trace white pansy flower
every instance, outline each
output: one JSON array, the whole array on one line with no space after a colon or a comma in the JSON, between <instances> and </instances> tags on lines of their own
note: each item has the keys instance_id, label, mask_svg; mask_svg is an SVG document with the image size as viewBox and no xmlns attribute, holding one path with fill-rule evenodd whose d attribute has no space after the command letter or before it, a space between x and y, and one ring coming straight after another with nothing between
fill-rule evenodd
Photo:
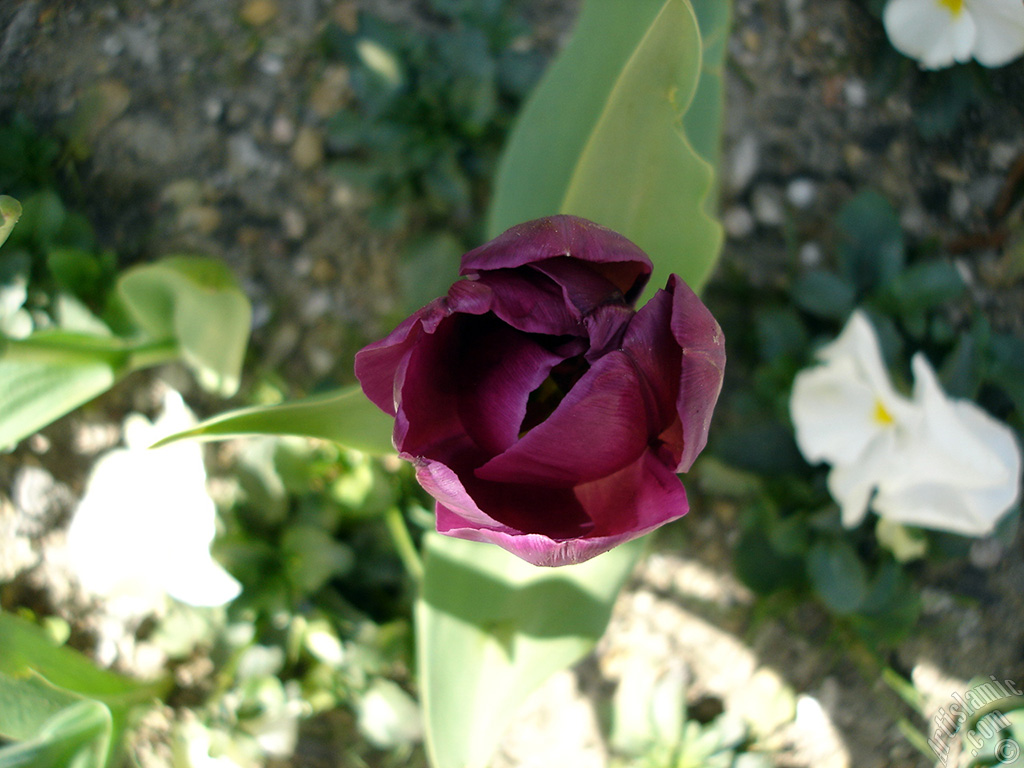
<instances>
[{"instance_id":1,"label":"white pansy flower","mask_svg":"<svg viewBox=\"0 0 1024 768\"><path fill-rule=\"evenodd\" d=\"M163 412L154 424L137 413L126 418L124 429L126 446L104 454L95 465L68 531L68 558L83 588L106 599L111 611L128 615L146 613L161 608L167 596L195 606L217 606L230 601L240 592L240 584L211 558L209 547L215 535L216 508L206 489L206 475L200 444L186 440L153 450L149 447L157 440L195 425L195 419L177 392L168 391L164 397Z\"/></svg>"},{"instance_id":2,"label":"white pansy flower","mask_svg":"<svg viewBox=\"0 0 1024 768\"><path fill-rule=\"evenodd\" d=\"M1024 4L1019 0L889 0L883 12L883 21L888 37L895 48L906 56L916 59L924 69L937 69L947 67L957 62L964 63L973 58L986 67L1001 67L1024 53Z\"/></svg>"},{"instance_id":3,"label":"white pansy flower","mask_svg":"<svg viewBox=\"0 0 1024 768\"><path fill-rule=\"evenodd\" d=\"M811 463L826 462L832 464L827 487L840 506L843 524L851 528L862 521L870 505L882 517L899 523L977 536L990 534L1001 517L1019 500L1022 455L1011 430L969 401L948 399L927 359L919 353L912 361L915 384L912 400L897 393L889 380L873 327L862 312L855 312L838 338L817 353L822 364L797 374L791 397L790 409L800 450Z\"/></svg>"}]
</instances>

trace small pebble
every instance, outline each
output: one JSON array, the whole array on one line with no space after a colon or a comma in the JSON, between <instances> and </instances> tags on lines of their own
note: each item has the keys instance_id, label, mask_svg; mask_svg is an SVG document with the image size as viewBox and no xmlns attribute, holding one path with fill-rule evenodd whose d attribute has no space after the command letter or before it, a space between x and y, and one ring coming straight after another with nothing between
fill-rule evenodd
<instances>
[{"instance_id":1,"label":"small pebble","mask_svg":"<svg viewBox=\"0 0 1024 768\"><path fill-rule=\"evenodd\" d=\"M850 78L846 80L843 89L843 93L846 101L849 106L855 108L862 108L866 106L868 101L868 91L866 86L863 81L857 78Z\"/></svg>"},{"instance_id":2,"label":"small pebble","mask_svg":"<svg viewBox=\"0 0 1024 768\"><path fill-rule=\"evenodd\" d=\"M757 172L759 164L759 152L757 138L753 133L748 133L742 137L733 149L729 175L729 183L733 193L740 193L748 186Z\"/></svg>"},{"instance_id":3,"label":"small pebble","mask_svg":"<svg viewBox=\"0 0 1024 768\"><path fill-rule=\"evenodd\" d=\"M740 205L736 205L729 208L724 214L722 218L723 226L728 237L735 239L742 239L752 234L756 226L756 223L753 216L746 207Z\"/></svg>"},{"instance_id":4,"label":"small pebble","mask_svg":"<svg viewBox=\"0 0 1024 768\"><path fill-rule=\"evenodd\" d=\"M802 245L799 250L798 255L799 260L802 266L806 268L814 268L818 266L822 263L824 254L820 245L815 242L809 242Z\"/></svg>"},{"instance_id":5,"label":"small pebble","mask_svg":"<svg viewBox=\"0 0 1024 768\"><path fill-rule=\"evenodd\" d=\"M242 8L240 12L240 17L244 22L253 26L262 26L275 18L279 12L279 8L276 2L272 0L249 0Z\"/></svg>"},{"instance_id":6,"label":"small pebble","mask_svg":"<svg viewBox=\"0 0 1024 768\"><path fill-rule=\"evenodd\" d=\"M765 226L779 226L783 224L785 216L780 193L776 188L766 185L760 185L754 191L752 197L753 214L757 222Z\"/></svg>"},{"instance_id":7,"label":"small pebble","mask_svg":"<svg viewBox=\"0 0 1024 768\"><path fill-rule=\"evenodd\" d=\"M797 208L804 209L809 208L815 201L817 190L817 186L812 180L805 178L798 178L791 181L787 187L786 192L786 196L788 201Z\"/></svg>"},{"instance_id":8,"label":"small pebble","mask_svg":"<svg viewBox=\"0 0 1024 768\"><path fill-rule=\"evenodd\" d=\"M288 116L278 114L274 119L271 126L271 137L275 143L286 145L294 141L296 133L296 128L294 122Z\"/></svg>"}]
</instances>

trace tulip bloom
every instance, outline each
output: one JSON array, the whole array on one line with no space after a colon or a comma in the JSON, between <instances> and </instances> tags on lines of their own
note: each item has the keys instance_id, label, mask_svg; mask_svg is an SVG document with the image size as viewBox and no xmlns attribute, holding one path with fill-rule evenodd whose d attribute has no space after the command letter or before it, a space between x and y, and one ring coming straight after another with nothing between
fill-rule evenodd
<instances>
[{"instance_id":1,"label":"tulip bloom","mask_svg":"<svg viewBox=\"0 0 1024 768\"><path fill-rule=\"evenodd\" d=\"M883 12L883 21L888 37L895 48L906 56L916 59L924 69L937 69L950 66L955 62L964 63L973 58L986 67L1001 67L1024 53L1024 5L1018 0L889 0Z\"/></svg>"},{"instance_id":2,"label":"tulip bloom","mask_svg":"<svg viewBox=\"0 0 1024 768\"><path fill-rule=\"evenodd\" d=\"M1018 501L1020 488L1021 454L1011 430L971 402L946 397L928 360L920 352L911 360L915 383L911 399L896 392L888 377L873 327L862 312L856 311L838 338L817 353L823 364L797 374L789 405L799 448L808 461L832 463L827 487L840 506L843 524L850 528L862 522L869 505L881 516L898 523L977 536L990 534L1001 517Z\"/></svg>"},{"instance_id":3,"label":"tulip bloom","mask_svg":"<svg viewBox=\"0 0 1024 768\"><path fill-rule=\"evenodd\" d=\"M633 307L653 269L647 255L623 236L585 220L565 215L526 222L462 256L461 279L445 295L413 314L384 339L357 353L354 370L370 400L396 418L393 441L401 456L415 465L418 482L435 498L437 531L455 537L494 543L538 566L579 563L687 513L688 502L677 472L688 470L706 442L709 423L721 386L725 359L723 335L709 311L677 275L640 310Z\"/></svg>"}]
</instances>

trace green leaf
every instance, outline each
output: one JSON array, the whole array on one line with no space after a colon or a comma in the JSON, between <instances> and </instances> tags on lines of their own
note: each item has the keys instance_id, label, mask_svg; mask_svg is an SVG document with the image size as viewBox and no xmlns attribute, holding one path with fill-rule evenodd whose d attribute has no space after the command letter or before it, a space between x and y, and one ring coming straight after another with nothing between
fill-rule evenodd
<instances>
[{"instance_id":1,"label":"green leaf","mask_svg":"<svg viewBox=\"0 0 1024 768\"><path fill-rule=\"evenodd\" d=\"M98 668L87 658L73 649L57 645L37 626L12 614L0 611L0 673L12 677L24 677L35 674L52 685L80 695L101 700L113 706L121 706L150 700L166 687L166 681L141 683Z\"/></svg>"},{"instance_id":2,"label":"green leaf","mask_svg":"<svg viewBox=\"0 0 1024 768\"><path fill-rule=\"evenodd\" d=\"M713 168L720 168L721 128L724 107L724 66L731 23L732 5L731 0L690 0L697 18L702 42L703 53L698 87L684 118L684 127L693 149ZM708 195L708 200L717 200L717 176L713 181L714 185Z\"/></svg>"},{"instance_id":3,"label":"green leaf","mask_svg":"<svg viewBox=\"0 0 1024 768\"><path fill-rule=\"evenodd\" d=\"M22 205L15 199L6 195L0 195L0 246L4 243L20 217L22 212Z\"/></svg>"},{"instance_id":4,"label":"green leaf","mask_svg":"<svg viewBox=\"0 0 1024 768\"><path fill-rule=\"evenodd\" d=\"M858 194L844 205L838 216L839 239L838 248L839 261L847 281L862 291L885 285L894 279L903 269L905 258L905 246L904 235L896 212L888 200L875 191L867 190Z\"/></svg>"},{"instance_id":5,"label":"green leaf","mask_svg":"<svg viewBox=\"0 0 1024 768\"><path fill-rule=\"evenodd\" d=\"M415 612L420 689L425 712L428 751L433 768L482 768L487 765L507 722L525 698L551 674L576 662L590 650L605 631L616 596L639 556L643 543L634 540L586 563L554 569L536 568L495 546L431 534L425 537L425 578Z\"/></svg>"},{"instance_id":6,"label":"green leaf","mask_svg":"<svg viewBox=\"0 0 1024 768\"><path fill-rule=\"evenodd\" d=\"M359 386L352 386L276 405L250 407L223 414L203 422L194 428L162 440L155 447L180 439L195 438L206 440L216 440L255 435L287 435L330 440L352 449L378 455L395 453L390 438L393 428L393 418L384 413L366 398Z\"/></svg>"},{"instance_id":7,"label":"green leaf","mask_svg":"<svg viewBox=\"0 0 1024 768\"><path fill-rule=\"evenodd\" d=\"M655 265L655 275L648 290L648 296L674 272L699 291L710 272L721 245L721 228L705 210L715 171L691 148L680 122L695 93L701 64L701 41L693 10L685 0L669 0L658 14L613 87L604 110L583 149L568 186L560 211L582 216L626 235L648 253Z\"/></svg>"},{"instance_id":8,"label":"green leaf","mask_svg":"<svg viewBox=\"0 0 1024 768\"><path fill-rule=\"evenodd\" d=\"M696 290L703 284L718 253L721 231L707 211L713 182L713 169L688 143L680 120L697 88L702 53L700 37L692 8L686 0L591 0L585 4L572 39L524 107L500 164L487 227L491 237L522 221L562 212L584 216L623 233L649 254L662 275L651 282L654 288L670 271L679 273ZM695 130L695 142L708 156L715 152L720 116L702 121L695 119L687 127ZM715 101L714 82L708 79L701 97L702 108ZM720 54L712 46L707 54L709 61Z\"/></svg>"},{"instance_id":9,"label":"green leaf","mask_svg":"<svg viewBox=\"0 0 1024 768\"><path fill-rule=\"evenodd\" d=\"M791 296L795 304L808 313L817 317L836 320L843 320L851 313L855 303L855 292L852 285L833 273L825 270L814 270L803 274L794 281L791 291Z\"/></svg>"},{"instance_id":10,"label":"green leaf","mask_svg":"<svg viewBox=\"0 0 1024 768\"><path fill-rule=\"evenodd\" d=\"M122 733L130 709L161 697L169 689L169 681L138 682L98 668L87 658L74 650L57 645L37 625L0 610L0 724L0 736L29 739L0 751L0 768L19 766L103 766L109 753L108 745L116 743ZM68 702L74 702L42 721L43 717ZM35 727L39 731L30 737L27 732ZM75 701L83 697L96 701Z\"/></svg>"},{"instance_id":11,"label":"green leaf","mask_svg":"<svg viewBox=\"0 0 1024 768\"><path fill-rule=\"evenodd\" d=\"M109 389L117 379L117 373L110 363L100 360L75 362L17 361L0 356L0 401L4 404L0 416L0 448L9 447Z\"/></svg>"},{"instance_id":12,"label":"green leaf","mask_svg":"<svg viewBox=\"0 0 1024 768\"><path fill-rule=\"evenodd\" d=\"M104 704L94 701L79 701L57 713L46 722L35 737L0 749L0 768L101 768L106 765L111 752L113 725L110 711Z\"/></svg>"},{"instance_id":13,"label":"green leaf","mask_svg":"<svg viewBox=\"0 0 1024 768\"><path fill-rule=\"evenodd\" d=\"M829 609L838 614L848 614L859 610L865 603L869 594L867 577L864 565L852 547L844 541L819 542L812 546L807 559L808 574L817 593Z\"/></svg>"},{"instance_id":14,"label":"green leaf","mask_svg":"<svg viewBox=\"0 0 1024 768\"><path fill-rule=\"evenodd\" d=\"M0 447L11 446L109 389L117 379L131 370L171 358L175 352L173 346L147 343L130 343L120 338L46 329L21 340L8 340L0 353L0 401L5 405L0 414Z\"/></svg>"},{"instance_id":15,"label":"green leaf","mask_svg":"<svg viewBox=\"0 0 1024 768\"><path fill-rule=\"evenodd\" d=\"M894 279L889 288L889 293L900 313L914 313L930 310L948 301L958 298L963 292L966 286L958 270L953 264L942 261L933 261L913 265L901 273Z\"/></svg>"},{"instance_id":16,"label":"green leaf","mask_svg":"<svg viewBox=\"0 0 1024 768\"><path fill-rule=\"evenodd\" d=\"M203 387L222 396L230 396L238 390L242 364L251 324L251 306L226 266L217 261L200 257L174 256L150 265L140 266L125 272L118 281L118 290L134 320L155 339L175 339L186 364L192 368Z\"/></svg>"},{"instance_id":17,"label":"green leaf","mask_svg":"<svg viewBox=\"0 0 1024 768\"><path fill-rule=\"evenodd\" d=\"M13 677L0 673L0 739L13 740L27 740L37 734L47 720L58 712L80 699L78 696L49 685L37 677Z\"/></svg>"}]
</instances>

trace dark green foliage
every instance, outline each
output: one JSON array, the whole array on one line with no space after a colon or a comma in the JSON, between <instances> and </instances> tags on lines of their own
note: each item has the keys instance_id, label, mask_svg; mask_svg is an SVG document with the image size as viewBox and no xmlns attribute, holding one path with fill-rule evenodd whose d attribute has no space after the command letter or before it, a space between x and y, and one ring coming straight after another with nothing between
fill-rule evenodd
<instances>
[{"instance_id":1,"label":"dark green foliage","mask_svg":"<svg viewBox=\"0 0 1024 768\"><path fill-rule=\"evenodd\" d=\"M989 321L972 310L959 269L941 255L907 242L893 207L879 194L868 190L855 196L837 213L835 262L795 275L787 289L745 297L742 286L725 286L738 311L718 311L730 349L730 369L709 447L710 455L748 477L741 534L734 555L739 577L761 596L776 593L813 597L840 621L877 647L896 644L913 628L921 608L907 565L900 563L876 538L873 515L852 530L844 527L825 483L828 466L810 467L797 450L789 417L789 399L795 374L813 363L814 348L835 338L855 307L866 311L877 331L883 354L898 387L909 382L909 357L920 350L932 361L949 396L974 399L995 416L1021 429L1024 403L1024 341L1012 335L993 333ZM967 540L952 534L916 532L927 542L929 558L963 557Z\"/></svg>"},{"instance_id":2,"label":"dark green foliage","mask_svg":"<svg viewBox=\"0 0 1024 768\"><path fill-rule=\"evenodd\" d=\"M546 61L542 53L512 45L529 31L513 4L496 0L487 3L435 0L429 4L430 17L417 27L393 25L368 13L361 13L355 34L330 25L323 35L325 55L345 61L351 68L355 105L337 114L329 123L328 146L335 172L372 195L374 223L385 228L449 231L469 242L481 239L483 215L498 154L518 104L538 79Z\"/></svg>"}]
</instances>

